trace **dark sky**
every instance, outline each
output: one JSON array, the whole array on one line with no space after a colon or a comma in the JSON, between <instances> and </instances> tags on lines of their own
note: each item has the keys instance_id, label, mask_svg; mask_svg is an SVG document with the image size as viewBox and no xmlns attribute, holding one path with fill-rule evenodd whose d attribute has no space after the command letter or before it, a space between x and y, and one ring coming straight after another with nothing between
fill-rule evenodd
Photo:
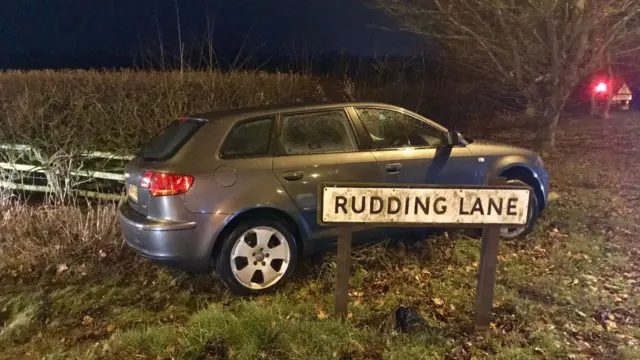
<instances>
[{"instance_id":1,"label":"dark sky","mask_svg":"<svg viewBox=\"0 0 640 360\"><path fill-rule=\"evenodd\" d=\"M409 34L370 28L370 25L393 25L386 16L365 6L361 0L178 0L183 38L188 43L205 35L207 16L214 23L213 30L216 47L224 50L238 48L246 38L246 49L250 50L261 46L266 51L296 48L315 52L340 51L359 54L407 54L420 52L422 44L418 38ZM34 57L80 57L89 52L106 52L113 56L139 54L141 49L157 48L159 31L162 35L162 40L166 47L175 46L177 30L175 0L0 0L0 67L16 66L16 59Z\"/></svg>"}]
</instances>

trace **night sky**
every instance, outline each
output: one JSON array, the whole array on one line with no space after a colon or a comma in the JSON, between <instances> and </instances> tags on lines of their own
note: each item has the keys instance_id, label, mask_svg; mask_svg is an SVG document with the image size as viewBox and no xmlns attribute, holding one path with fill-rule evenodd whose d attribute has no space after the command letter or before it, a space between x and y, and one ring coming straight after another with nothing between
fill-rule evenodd
<instances>
[{"instance_id":1,"label":"night sky","mask_svg":"<svg viewBox=\"0 0 640 360\"><path fill-rule=\"evenodd\" d=\"M357 54L408 54L420 52L422 45L420 39L407 33L371 28L371 25L393 26L392 22L382 14L365 6L361 0L178 0L184 43L190 43L206 34L207 16L213 24L214 42L218 51L234 51L245 43L245 50L276 51L306 51L318 54L333 51ZM177 43L176 9L174 0L0 0L0 67L30 67L33 63L44 64L62 59L81 59L91 52L127 57L158 48L160 31L164 47L175 47Z\"/></svg>"}]
</instances>

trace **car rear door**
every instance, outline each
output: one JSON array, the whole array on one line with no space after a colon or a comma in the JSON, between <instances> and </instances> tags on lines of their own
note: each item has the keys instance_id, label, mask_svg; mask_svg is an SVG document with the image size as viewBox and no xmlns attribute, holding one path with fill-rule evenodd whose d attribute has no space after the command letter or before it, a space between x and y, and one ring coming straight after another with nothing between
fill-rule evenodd
<instances>
[{"instance_id":1,"label":"car rear door","mask_svg":"<svg viewBox=\"0 0 640 360\"><path fill-rule=\"evenodd\" d=\"M298 208L311 230L311 237L315 239L328 237L335 238L335 228L322 227L317 224L318 190L320 183L324 181L365 182L377 182L381 181L376 159L368 149L361 149L355 128L344 108L332 108L302 112L281 114L276 137L276 147L273 165L274 173ZM360 232L358 235L366 236L371 233ZM363 230L355 227L354 231Z\"/></svg>"}]
</instances>

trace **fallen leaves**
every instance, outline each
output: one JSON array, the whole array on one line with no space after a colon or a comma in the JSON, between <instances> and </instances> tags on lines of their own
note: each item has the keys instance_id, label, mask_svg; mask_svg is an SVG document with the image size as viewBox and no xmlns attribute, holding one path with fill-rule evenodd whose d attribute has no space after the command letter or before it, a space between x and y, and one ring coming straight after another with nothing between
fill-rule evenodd
<instances>
[{"instance_id":1,"label":"fallen leaves","mask_svg":"<svg viewBox=\"0 0 640 360\"><path fill-rule=\"evenodd\" d=\"M57 274L60 274L68 270L69 269L67 265L63 263L57 266Z\"/></svg>"},{"instance_id":2,"label":"fallen leaves","mask_svg":"<svg viewBox=\"0 0 640 360\"><path fill-rule=\"evenodd\" d=\"M616 284L610 283L606 283L603 285L606 290L613 292L618 292L623 290L624 289L620 286Z\"/></svg>"},{"instance_id":3,"label":"fallen leaves","mask_svg":"<svg viewBox=\"0 0 640 360\"><path fill-rule=\"evenodd\" d=\"M618 295L613 295L613 301L618 304L622 303L628 300L629 297L628 294L622 294Z\"/></svg>"},{"instance_id":4,"label":"fallen leaves","mask_svg":"<svg viewBox=\"0 0 640 360\"><path fill-rule=\"evenodd\" d=\"M328 318L328 315L321 309L317 309L316 312L316 316L319 320L323 320Z\"/></svg>"}]
</instances>

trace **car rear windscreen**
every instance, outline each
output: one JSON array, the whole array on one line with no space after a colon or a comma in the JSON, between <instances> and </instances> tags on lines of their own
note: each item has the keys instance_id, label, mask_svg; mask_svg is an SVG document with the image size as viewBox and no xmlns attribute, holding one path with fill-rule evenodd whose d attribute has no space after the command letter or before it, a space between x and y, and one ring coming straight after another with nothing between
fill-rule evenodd
<instances>
[{"instance_id":1,"label":"car rear windscreen","mask_svg":"<svg viewBox=\"0 0 640 360\"><path fill-rule=\"evenodd\" d=\"M199 129L203 126L204 122L199 120L175 120L170 123L143 148L139 154L144 160L165 160L173 156Z\"/></svg>"}]
</instances>

